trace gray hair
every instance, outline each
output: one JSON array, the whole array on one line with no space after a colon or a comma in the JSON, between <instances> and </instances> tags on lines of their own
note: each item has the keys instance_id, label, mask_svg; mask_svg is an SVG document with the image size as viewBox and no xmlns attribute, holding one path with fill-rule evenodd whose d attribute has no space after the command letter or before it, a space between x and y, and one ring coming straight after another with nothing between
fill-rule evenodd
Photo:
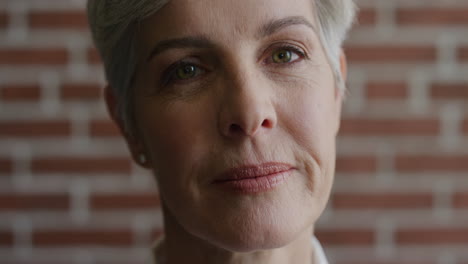
<instances>
[{"instance_id":1,"label":"gray hair","mask_svg":"<svg viewBox=\"0 0 468 264\"><path fill-rule=\"evenodd\" d=\"M88 0L87 8L88 18L94 41L104 65L107 80L117 101L116 115L120 118L124 126L124 131L130 135L134 132L134 121L132 113L132 94L131 89L136 67L136 34L138 24L164 6L170 0ZM341 47L346 35L354 20L356 8L352 0L315 0L316 21L319 26L319 36L335 77L338 89L343 93L345 89L345 84L341 75L340 64Z\"/></svg>"}]
</instances>

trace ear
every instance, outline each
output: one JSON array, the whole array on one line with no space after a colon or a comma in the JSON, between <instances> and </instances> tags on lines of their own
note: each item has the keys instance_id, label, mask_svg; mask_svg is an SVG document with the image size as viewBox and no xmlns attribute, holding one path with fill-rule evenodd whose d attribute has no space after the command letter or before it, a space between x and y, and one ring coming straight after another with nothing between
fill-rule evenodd
<instances>
[{"instance_id":1,"label":"ear","mask_svg":"<svg viewBox=\"0 0 468 264\"><path fill-rule=\"evenodd\" d=\"M347 59L345 54L343 50L341 50L340 59L340 66L341 75L344 83L345 82L347 81Z\"/></svg>"},{"instance_id":2,"label":"ear","mask_svg":"<svg viewBox=\"0 0 468 264\"><path fill-rule=\"evenodd\" d=\"M150 163L147 154L143 148L143 144L135 139L136 135L131 135L126 131L124 123L122 119L117 110L118 109L117 104L117 99L111 87L107 85L104 90L104 94L106 106L110 116L113 121L117 126L124 137L131 154L134 161L141 166L150 169ZM141 159L141 155L145 155L146 159L145 160Z\"/></svg>"},{"instance_id":3,"label":"ear","mask_svg":"<svg viewBox=\"0 0 468 264\"><path fill-rule=\"evenodd\" d=\"M341 116L341 111L344 98L345 94L345 91L341 91L340 89L335 89L335 95L337 108L336 111L336 123L337 121L336 130L336 134L338 134L340 126ZM347 79L347 61L346 56L343 50L341 50L340 59L340 68L341 78L343 83L346 83Z\"/></svg>"}]
</instances>

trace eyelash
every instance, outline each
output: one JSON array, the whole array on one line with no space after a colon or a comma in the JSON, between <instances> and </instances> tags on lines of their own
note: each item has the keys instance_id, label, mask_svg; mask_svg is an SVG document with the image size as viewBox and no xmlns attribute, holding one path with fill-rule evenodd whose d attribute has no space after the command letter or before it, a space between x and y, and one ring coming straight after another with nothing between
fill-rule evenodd
<instances>
[{"instance_id":1,"label":"eyelash","mask_svg":"<svg viewBox=\"0 0 468 264\"><path fill-rule=\"evenodd\" d=\"M308 57L307 53L303 51L304 50L294 45L281 43L283 44L280 44L272 47L272 52L269 52L267 59L263 60L264 63L271 59L272 54L277 51L282 50L289 51L298 55L299 59L294 60L290 62L284 63L272 63L274 64L279 67L286 66L293 64L303 59L307 59Z\"/></svg>"},{"instance_id":2,"label":"eyelash","mask_svg":"<svg viewBox=\"0 0 468 264\"><path fill-rule=\"evenodd\" d=\"M172 83L176 81L178 82L182 82L186 81L193 80L193 78L188 80L177 80L175 76L177 70L181 67L187 66L191 65L200 70L204 71L204 69L195 63L188 61L181 60L181 61L176 62L168 67L163 73L162 75L161 84L164 86L170 85Z\"/></svg>"},{"instance_id":3,"label":"eyelash","mask_svg":"<svg viewBox=\"0 0 468 264\"><path fill-rule=\"evenodd\" d=\"M274 64L277 67L282 67L290 65L296 63L301 60L308 57L306 53L300 48L294 45L286 44L282 44L278 45L273 45L271 52L268 52L267 58L263 60L264 65L269 63ZM175 82L180 82L180 83L192 81L198 77L196 77L185 80L178 80L175 76L176 72L180 67L189 66L189 65L193 66L197 69L202 72L201 74L206 71L203 67L197 65L197 64L190 61L180 60L182 61L178 61L171 65L163 72L161 80L161 85L164 87L170 85ZM271 62L272 56L273 53L280 50L289 51L297 55L300 58L290 62L284 63L277 63ZM198 72L197 76L200 74Z\"/></svg>"}]
</instances>

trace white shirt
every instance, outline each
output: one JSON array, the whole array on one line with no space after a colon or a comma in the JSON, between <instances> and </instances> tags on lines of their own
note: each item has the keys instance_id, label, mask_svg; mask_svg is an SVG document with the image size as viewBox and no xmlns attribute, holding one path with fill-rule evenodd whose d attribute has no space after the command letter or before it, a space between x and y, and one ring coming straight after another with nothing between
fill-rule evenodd
<instances>
[{"instance_id":1,"label":"white shirt","mask_svg":"<svg viewBox=\"0 0 468 264\"><path fill-rule=\"evenodd\" d=\"M315 255L314 264L328 264L328 262L324 253L324 251L320 243L314 235L311 240L312 246L314 249ZM155 258L152 264L164 264L164 260L158 263ZM161 238L160 240L156 242L156 245L160 243L162 240Z\"/></svg>"},{"instance_id":2,"label":"white shirt","mask_svg":"<svg viewBox=\"0 0 468 264\"><path fill-rule=\"evenodd\" d=\"M312 238L312 244L314 248L315 256L315 264L328 264L328 262L324 253L324 251L320 243L314 235Z\"/></svg>"}]
</instances>

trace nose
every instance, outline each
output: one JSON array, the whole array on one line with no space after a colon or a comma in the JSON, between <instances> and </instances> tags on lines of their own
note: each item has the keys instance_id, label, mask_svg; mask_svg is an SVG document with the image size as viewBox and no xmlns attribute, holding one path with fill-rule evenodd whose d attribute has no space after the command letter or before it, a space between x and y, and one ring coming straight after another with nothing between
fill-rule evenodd
<instances>
[{"instance_id":1,"label":"nose","mask_svg":"<svg viewBox=\"0 0 468 264\"><path fill-rule=\"evenodd\" d=\"M223 85L223 99L220 106L219 117L219 130L223 137L231 138L253 137L271 130L276 126L277 121L277 117L274 105L274 96L273 91L264 80L252 73L242 72L231 78L226 78Z\"/></svg>"}]
</instances>

